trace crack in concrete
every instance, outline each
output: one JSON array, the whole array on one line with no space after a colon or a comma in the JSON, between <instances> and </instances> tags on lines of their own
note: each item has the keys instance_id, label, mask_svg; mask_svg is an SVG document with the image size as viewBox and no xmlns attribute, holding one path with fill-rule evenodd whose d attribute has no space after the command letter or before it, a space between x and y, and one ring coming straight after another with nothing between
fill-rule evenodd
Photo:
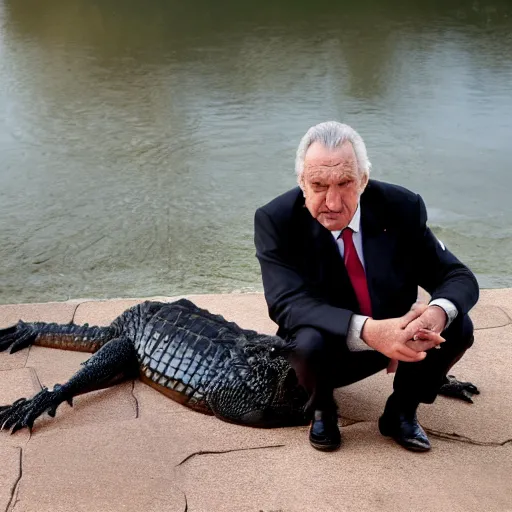
<instances>
[{"instance_id":1,"label":"crack in concrete","mask_svg":"<svg viewBox=\"0 0 512 512\"><path fill-rule=\"evenodd\" d=\"M135 419L138 419L139 417L139 403L137 398L134 392L135 388L135 380L132 380L131 394L133 399L135 403Z\"/></svg>"},{"instance_id":2,"label":"crack in concrete","mask_svg":"<svg viewBox=\"0 0 512 512\"><path fill-rule=\"evenodd\" d=\"M70 323L73 324L74 322L74 321L76 314L77 311L79 306L83 303L81 302L79 303L75 306L75 308L73 312L72 318Z\"/></svg>"},{"instance_id":3,"label":"crack in concrete","mask_svg":"<svg viewBox=\"0 0 512 512\"><path fill-rule=\"evenodd\" d=\"M11 368L6 368L0 369L0 372L4 371L8 371L17 370L23 368L25 368L28 361L28 359L30 351L30 345L26 354L25 359L22 366L15 366ZM10 356L11 354L7 352L8 348L6 351L2 351L9 355Z\"/></svg>"},{"instance_id":4,"label":"crack in concrete","mask_svg":"<svg viewBox=\"0 0 512 512\"><path fill-rule=\"evenodd\" d=\"M506 324L494 326L484 327L476 327L475 325L475 331L478 330L483 330L496 329L504 327L509 326L512 324L512 319L509 315L506 310L499 306L494 306L502 312L508 320Z\"/></svg>"},{"instance_id":5,"label":"crack in concrete","mask_svg":"<svg viewBox=\"0 0 512 512\"><path fill-rule=\"evenodd\" d=\"M500 329L504 327L507 327L511 325L510 321L509 323L497 326L484 327L478 328L474 328L475 331L482 331L487 330Z\"/></svg>"},{"instance_id":6,"label":"crack in concrete","mask_svg":"<svg viewBox=\"0 0 512 512\"><path fill-rule=\"evenodd\" d=\"M39 386L39 390L40 392L43 388L43 386L40 380L36 370L34 367L27 367L25 366L26 369L30 370L31 379L35 385Z\"/></svg>"},{"instance_id":7,"label":"crack in concrete","mask_svg":"<svg viewBox=\"0 0 512 512\"><path fill-rule=\"evenodd\" d=\"M16 480L13 485L11 489L11 497L4 512L9 512L9 510L13 511L18 501L18 494L19 484L23 475L23 449L19 446L19 472ZM12 509L11 507L12 504Z\"/></svg>"},{"instance_id":8,"label":"crack in concrete","mask_svg":"<svg viewBox=\"0 0 512 512\"><path fill-rule=\"evenodd\" d=\"M512 444L512 438L502 442L486 441L480 441L472 439L466 436L455 433L456 432L450 433L444 432L433 429L424 428L425 431L432 436L440 439L470 444L477 446L485 446L500 447L508 444ZM343 428L352 426L361 423L374 423L370 420L357 420L346 417L339 417L343 420L351 422L341 427Z\"/></svg>"},{"instance_id":9,"label":"crack in concrete","mask_svg":"<svg viewBox=\"0 0 512 512\"><path fill-rule=\"evenodd\" d=\"M452 441L470 444L478 446L488 446L499 447L504 446L509 443L512 443L512 439L508 439L502 442L480 441L474 440L466 436L461 435L456 433L447 433L430 429L424 429L429 434L437 438L449 441Z\"/></svg>"},{"instance_id":10,"label":"crack in concrete","mask_svg":"<svg viewBox=\"0 0 512 512\"><path fill-rule=\"evenodd\" d=\"M268 449L285 447L287 445L281 444L276 445L272 445L256 447L245 448L224 450L216 451L210 451L206 450L206 451L201 450L193 453L189 455L176 465L176 467L180 466L192 458L196 456L214 454L222 454L234 452L247 451L253 450Z\"/></svg>"},{"instance_id":11,"label":"crack in concrete","mask_svg":"<svg viewBox=\"0 0 512 512\"><path fill-rule=\"evenodd\" d=\"M365 420L357 420L350 418L342 416L339 417L342 423L342 428L348 427L359 423L363 423L367 421Z\"/></svg>"},{"instance_id":12,"label":"crack in concrete","mask_svg":"<svg viewBox=\"0 0 512 512\"><path fill-rule=\"evenodd\" d=\"M277 445L272 445L256 447L235 449L223 450L216 451L202 450L193 453L184 458L184 459L175 466L176 467L180 466L184 464L189 460L196 456L204 455L219 454L223 454L227 453L245 451L265 449L278 448L287 446L283 444L279 444ZM185 507L184 512L189 512L188 503L186 492L182 490L184 496L185 502Z\"/></svg>"},{"instance_id":13,"label":"crack in concrete","mask_svg":"<svg viewBox=\"0 0 512 512\"><path fill-rule=\"evenodd\" d=\"M509 324L512 323L512 319L510 315L508 314L507 310L504 309L500 306L495 306L500 310L501 310L508 319L509 320Z\"/></svg>"},{"instance_id":14,"label":"crack in concrete","mask_svg":"<svg viewBox=\"0 0 512 512\"><path fill-rule=\"evenodd\" d=\"M347 417L345 416L339 416L339 417L341 420L351 422L346 425L347 427L350 426L361 423L371 423L374 421L372 420L368 420L360 419L362 420Z\"/></svg>"}]
</instances>

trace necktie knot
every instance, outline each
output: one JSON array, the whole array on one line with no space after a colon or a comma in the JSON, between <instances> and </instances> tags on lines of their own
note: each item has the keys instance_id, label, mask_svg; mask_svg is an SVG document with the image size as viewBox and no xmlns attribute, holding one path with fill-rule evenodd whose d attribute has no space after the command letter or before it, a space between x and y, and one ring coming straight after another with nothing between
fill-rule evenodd
<instances>
[{"instance_id":1,"label":"necktie knot","mask_svg":"<svg viewBox=\"0 0 512 512\"><path fill-rule=\"evenodd\" d=\"M340 235L345 245L350 241L348 240L352 240L353 231L352 228L348 227L341 232L341 235Z\"/></svg>"}]
</instances>

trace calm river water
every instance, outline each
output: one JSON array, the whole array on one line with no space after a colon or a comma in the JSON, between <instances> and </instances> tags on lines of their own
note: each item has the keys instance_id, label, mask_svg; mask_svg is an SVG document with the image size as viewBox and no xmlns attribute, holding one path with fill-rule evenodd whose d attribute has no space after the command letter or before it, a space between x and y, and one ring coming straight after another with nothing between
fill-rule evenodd
<instances>
[{"instance_id":1,"label":"calm river water","mask_svg":"<svg viewBox=\"0 0 512 512\"><path fill-rule=\"evenodd\" d=\"M482 287L512 287L512 3L498 0L420 0L415 2L375 0L344 1L262 0L255 2L196 0L0 0L0 303L58 300L81 297L143 296L261 289L259 270L252 239L254 209L294 185L293 162L297 142L310 125L333 118L353 125L365 137L376 178L402 184L422 194L429 208L430 224L439 238L476 272Z\"/></svg>"}]
</instances>

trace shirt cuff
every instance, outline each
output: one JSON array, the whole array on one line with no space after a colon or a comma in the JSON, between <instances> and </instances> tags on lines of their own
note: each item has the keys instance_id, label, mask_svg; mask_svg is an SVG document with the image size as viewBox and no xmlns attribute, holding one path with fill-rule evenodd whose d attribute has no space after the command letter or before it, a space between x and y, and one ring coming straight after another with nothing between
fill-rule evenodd
<instances>
[{"instance_id":1,"label":"shirt cuff","mask_svg":"<svg viewBox=\"0 0 512 512\"><path fill-rule=\"evenodd\" d=\"M458 311L455 305L448 299L439 298L430 302L428 306L437 306L444 310L446 314L447 318L445 329L447 329L449 326L458 315Z\"/></svg>"},{"instance_id":2,"label":"shirt cuff","mask_svg":"<svg viewBox=\"0 0 512 512\"><path fill-rule=\"evenodd\" d=\"M346 342L348 347L349 351L355 352L360 351L367 351L374 350L365 343L361 337L362 327L363 329L364 324L369 317L361 315L354 314L351 318Z\"/></svg>"}]
</instances>

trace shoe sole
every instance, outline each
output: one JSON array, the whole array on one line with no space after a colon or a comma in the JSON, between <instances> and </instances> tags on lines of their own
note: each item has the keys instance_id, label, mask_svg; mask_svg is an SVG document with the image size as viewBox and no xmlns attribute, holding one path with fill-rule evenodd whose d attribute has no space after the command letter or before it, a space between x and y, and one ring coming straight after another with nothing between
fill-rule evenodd
<instances>
[{"instance_id":1,"label":"shoe sole","mask_svg":"<svg viewBox=\"0 0 512 512\"><path fill-rule=\"evenodd\" d=\"M341 442L337 444L328 444L330 445L325 444L321 444L310 441L311 446L316 449L318 450L327 452L336 450L341 446Z\"/></svg>"}]
</instances>

